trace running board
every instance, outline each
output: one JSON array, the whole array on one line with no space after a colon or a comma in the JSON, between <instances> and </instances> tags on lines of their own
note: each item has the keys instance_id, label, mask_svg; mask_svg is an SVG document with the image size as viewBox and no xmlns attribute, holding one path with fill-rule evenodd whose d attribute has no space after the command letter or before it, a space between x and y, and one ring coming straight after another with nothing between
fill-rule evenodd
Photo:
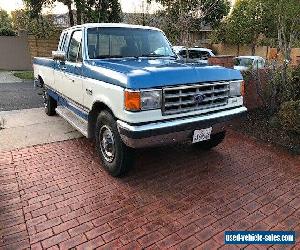
<instances>
[{"instance_id":1,"label":"running board","mask_svg":"<svg viewBox=\"0 0 300 250\"><path fill-rule=\"evenodd\" d=\"M69 109L65 107L61 106L60 106L56 108L56 113L60 116L66 120L75 128L80 132L86 137L88 137L88 122L82 118L77 115Z\"/></svg>"}]
</instances>

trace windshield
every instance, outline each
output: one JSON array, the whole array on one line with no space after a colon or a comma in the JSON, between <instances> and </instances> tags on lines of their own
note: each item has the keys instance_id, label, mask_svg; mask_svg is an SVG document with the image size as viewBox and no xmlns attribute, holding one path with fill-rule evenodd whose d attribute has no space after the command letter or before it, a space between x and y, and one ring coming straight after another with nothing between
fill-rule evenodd
<instances>
[{"instance_id":1,"label":"windshield","mask_svg":"<svg viewBox=\"0 0 300 250\"><path fill-rule=\"evenodd\" d=\"M159 31L154 30L130 28L90 28L87 33L88 53L90 59L120 58L127 57L176 57L171 48L169 43L163 33Z\"/></svg>"},{"instance_id":2,"label":"windshield","mask_svg":"<svg viewBox=\"0 0 300 250\"><path fill-rule=\"evenodd\" d=\"M254 59L246 58L236 58L235 61L235 66L240 66L249 67L253 65L253 63Z\"/></svg>"}]
</instances>

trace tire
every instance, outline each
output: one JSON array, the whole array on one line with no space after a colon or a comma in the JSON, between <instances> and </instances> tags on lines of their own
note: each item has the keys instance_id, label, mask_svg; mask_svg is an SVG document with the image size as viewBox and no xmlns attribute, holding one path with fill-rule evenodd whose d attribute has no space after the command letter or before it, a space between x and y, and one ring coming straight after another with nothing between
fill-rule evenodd
<instances>
[{"instance_id":1,"label":"tire","mask_svg":"<svg viewBox=\"0 0 300 250\"><path fill-rule=\"evenodd\" d=\"M117 124L113 116L110 112L106 111L102 111L98 116L96 124L95 134L96 148L105 169L109 174L115 177L120 177L127 173L130 167L132 166L134 157L133 150L125 145L122 140L120 136L117 128Z\"/></svg>"},{"instance_id":2,"label":"tire","mask_svg":"<svg viewBox=\"0 0 300 250\"><path fill-rule=\"evenodd\" d=\"M209 150L217 146L221 143L222 143L225 137L226 133L224 130L223 132L222 132L215 134L212 135L210 140L196 143L192 145L196 148L198 148L202 150Z\"/></svg>"},{"instance_id":3,"label":"tire","mask_svg":"<svg viewBox=\"0 0 300 250\"><path fill-rule=\"evenodd\" d=\"M56 113L55 108L56 110L57 104L56 100L55 100L50 96L49 95L47 92L48 91L44 91L43 97L44 101L44 107L45 113L49 116L54 116Z\"/></svg>"}]
</instances>

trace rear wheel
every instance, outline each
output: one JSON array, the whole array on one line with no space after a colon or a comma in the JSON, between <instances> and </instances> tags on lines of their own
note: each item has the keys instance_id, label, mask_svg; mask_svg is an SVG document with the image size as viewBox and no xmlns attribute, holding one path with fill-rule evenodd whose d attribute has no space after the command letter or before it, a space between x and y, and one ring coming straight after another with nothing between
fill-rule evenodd
<instances>
[{"instance_id":1,"label":"rear wheel","mask_svg":"<svg viewBox=\"0 0 300 250\"><path fill-rule=\"evenodd\" d=\"M49 116L54 116L56 113L55 108L56 110L57 104L56 100L51 97L47 92L48 91L44 91L43 97L44 101L44 107L45 113Z\"/></svg>"},{"instance_id":2,"label":"rear wheel","mask_svg":"<svg viewBox=\"0 0 300 250\"><path fill-rule=\"evenodd\" d=\"M226 133L224 130L223 132L222 132L215 134L212 135L210 140L199 142L192 145L195 147L204 150L209 150L217 146L221 143L222 143L225 137Z\"/></svg>"},{"instance_id":3,"label":"rear wheel","mask_svg":"<svg viewBox=\"0 0 300 250\"><path fill-rule=\"evenodd\" d=\"M110 112L106 111L102 111L99 115L97 119L95 135L96 141L96 148L98 153L105 168L112 176L116 177L124 175L129 169L133 163L133 149L129 148L123 142L120 136L118 131L116 122L114 118Z\"/></svg>"}]
</instances>

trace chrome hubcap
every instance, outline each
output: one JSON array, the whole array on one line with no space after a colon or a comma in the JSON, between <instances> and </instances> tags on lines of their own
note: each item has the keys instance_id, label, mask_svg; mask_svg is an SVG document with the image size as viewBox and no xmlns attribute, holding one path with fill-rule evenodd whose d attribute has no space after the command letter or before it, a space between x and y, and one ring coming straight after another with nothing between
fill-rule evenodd
<instances>
[{"instance_id":1,"label":"chrome hubcap","mask_svg":"<svg viewBox=\"0 0 300 250\"><path fill-rule=\"evenodd\" d=\"M100 146L103 157L104 155L105 160L111 163L114 160L116 151L115 147L115 143L114 136L111 130L108 126L105 125L101 127L101 128L99 136L100 142Z\"/></svg>"}]
</instances>

